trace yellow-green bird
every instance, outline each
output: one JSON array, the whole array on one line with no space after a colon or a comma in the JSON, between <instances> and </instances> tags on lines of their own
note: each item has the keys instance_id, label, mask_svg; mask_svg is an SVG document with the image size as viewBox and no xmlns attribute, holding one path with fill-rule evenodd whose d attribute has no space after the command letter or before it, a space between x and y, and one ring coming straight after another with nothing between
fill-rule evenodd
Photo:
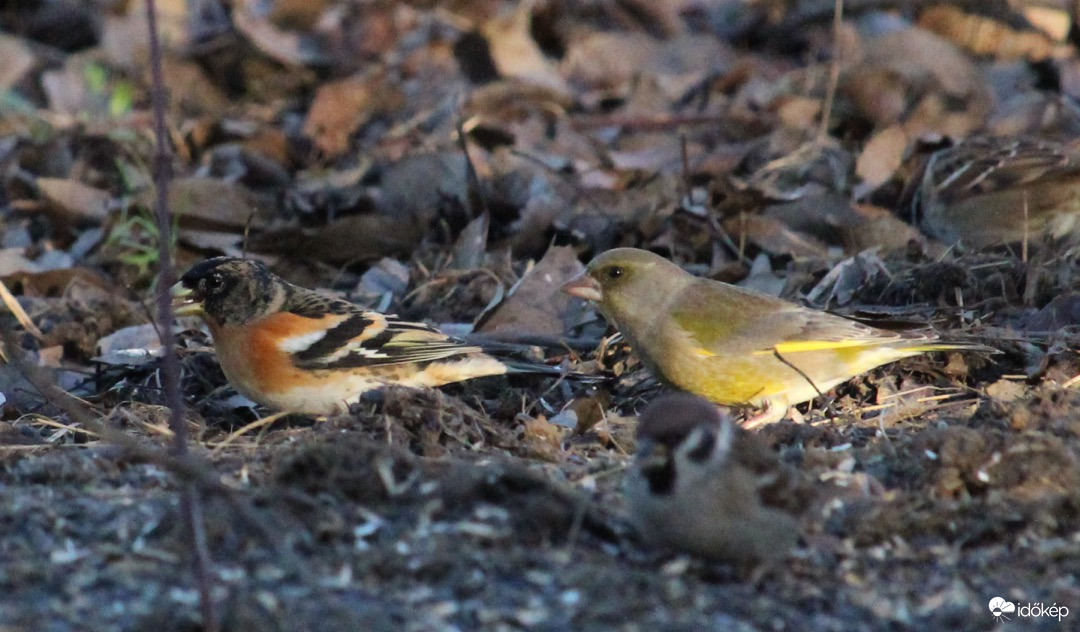
<instances>
[{"instance_id":1,"label":"yellow-green bird","mask_svg":"<svg viewBox=\"0 0 1080 632\"><path fill-rule=\"evenodd\" d=\"M617 248L596 256L584 272L563 286L564 292L595 302L603 315L626 337L647 368L668 384L724 405L754 405L767 410L753 425L782 419L789 406L808 401L859 374L896 360L932 351L961 349L993 351L980 345L939 341L934 334L888 331L721 282L693 276L657 254L633 248Z\"/></svg>"}]
</instances>

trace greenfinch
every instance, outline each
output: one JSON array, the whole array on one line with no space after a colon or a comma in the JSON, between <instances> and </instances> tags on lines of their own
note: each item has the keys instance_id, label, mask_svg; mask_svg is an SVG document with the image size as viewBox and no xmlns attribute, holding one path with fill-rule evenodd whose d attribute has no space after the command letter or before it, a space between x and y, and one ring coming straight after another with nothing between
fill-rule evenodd
<instances>
[{"instance_id":1,"label":"greenfinch","mask_svg":"<svg viewBox=\"0 0 1080 632\"><path fill-rule=\"evenodd\" d=\"M808 401L859 374L896 360L936 350L988 349L979 345L939 341L933 334L888 331L721 282L693 276L659 255L639 249L617 248L595 256L582 274L566 283L562 289L569 294L595 302L602 314L624 335L647 368L668 384L723 405L751 405L767 409L754 425L781 419L791 405Z\"/></svg>"}]
</instances>

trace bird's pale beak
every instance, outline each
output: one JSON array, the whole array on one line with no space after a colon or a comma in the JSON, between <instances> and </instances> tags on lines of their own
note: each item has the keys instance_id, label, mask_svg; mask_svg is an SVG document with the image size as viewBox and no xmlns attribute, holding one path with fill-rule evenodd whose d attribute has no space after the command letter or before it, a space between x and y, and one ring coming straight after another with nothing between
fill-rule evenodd
<instances>
[{"instance_id":1,"label":"bird's pale beak","mask_svg":"<svg viewBox=\"0 0 1080 632\"><path fill-rule=\"evenodd\" d=\"M198 315L202 313L202 304L192 298L193 290L185 287L181 283L177 283L169 290L172 297L172 307L176 316L185 316Z\"/></svg>"},{"instance_id":2,"label":"bird's pale beak","mask_svg":"<svg viewBox=\"0 0 1080 632\"><path fill-rule=\"evenodd\" d=\"M635 453L638 459L643 461L651 459L655 457L655 453L657 449L657 445L654 441L645 439L639 439L635 447Z\"/></svg>"},{"instance_id":3,"label":"bird's pale beak","mask_svg":"<svg viewBox=\"0 0 1080 632\"><path fill-rule=\"evenodd\" d=\"M586 272L582 272L561 287L561 291L572 296L591 301L600 301L603 297L600 285Z\"/></svg>"},{"instance_id":4,"label":"bird's pale beak","mask_svg":"<svg viewBox=\"0 0 1080 632\"><path fill-rule=\"evenodd\" d=\"M667 446L650 440L639 440L636 447L636 460L640 467L645 470L661 470L666 468L671 458L671 451Z\"/></svg>"}]
</instances>

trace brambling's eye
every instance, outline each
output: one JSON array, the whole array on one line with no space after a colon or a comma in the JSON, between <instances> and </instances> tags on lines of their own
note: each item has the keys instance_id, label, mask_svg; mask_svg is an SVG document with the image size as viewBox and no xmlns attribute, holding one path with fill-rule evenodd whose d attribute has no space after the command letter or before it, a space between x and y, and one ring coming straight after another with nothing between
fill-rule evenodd
<instances>
[{"instance_id":1,"label":"brambling's eye","mask_svg":"<svg viewBox=\"0 0 1080 632\"><path fill-rule=\"evenodd\" d=\"M609 279L614 280L618 279L624 276L625 272L624 268L617 266L611 266L606 271L606 275Z\"/></svg>"},{"instance_id":2,"label":"brambling's eye","mask_svg":"<svg viewBox=\"0 0 1080 632\"><path fill-rule=\"evenodd\" d=\"M213 292L219 290L223 287L224 283L223 279L220 276L212 275L205 278L203 282L203 287L208 291Z\"/></svg>"}]
</instances>

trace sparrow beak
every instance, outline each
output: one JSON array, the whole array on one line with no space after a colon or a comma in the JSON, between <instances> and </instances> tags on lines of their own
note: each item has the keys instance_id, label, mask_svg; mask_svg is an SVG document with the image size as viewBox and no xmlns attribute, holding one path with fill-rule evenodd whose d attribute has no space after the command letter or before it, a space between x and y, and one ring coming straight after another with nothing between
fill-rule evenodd
<instances>
[{"instance_id":1,"label":"sparrow beak","mask_svg":"<svg viewBox=\"0 0 1080 632\"><path fill-rule=\"evenodd\" d=\"M591 301L601 301L603 297L600 285L592 277L588 275L587 271L584 271L562 286L561 291L572 296Z\"/></svg>"},{"instance_id":2,"label":"sparrow beak","mask_svg":"<svg viewBox=\"0 0 1080 632\"><path fill-rule=\"evenodd\" d=\"M172 297L172 307L176 316L185 316L200 315L202 312L202 304L192 298L193 290L184 287L182 283L177 283L169 290Z\"/></svg>"},{"instance_id":3,"label":"sparrow beak","mask_svg":"<svg viewBox=\"0 0 1080 632\"><path fill-rule=\"evenodd\" d=\"M636 447L636 458L641 467L648 469L663 467L670 459L670 451L668 447L662 444L649 439L644 439L639 441Z\"/></svg>"},{"instance_id":4,"label":"sparrow beak","mask_svg":"<svg viewBox=\"0 0 1080 632\"><path fill-rule=\"evenodd\" d=\"M673 468L670 451L665 445L656 443L651 440L640 440L636 448L635 463L641 473L647 481L651 493L658 495L665 495L670 494L677 475Z\"/></svg>"}]
</instances>

